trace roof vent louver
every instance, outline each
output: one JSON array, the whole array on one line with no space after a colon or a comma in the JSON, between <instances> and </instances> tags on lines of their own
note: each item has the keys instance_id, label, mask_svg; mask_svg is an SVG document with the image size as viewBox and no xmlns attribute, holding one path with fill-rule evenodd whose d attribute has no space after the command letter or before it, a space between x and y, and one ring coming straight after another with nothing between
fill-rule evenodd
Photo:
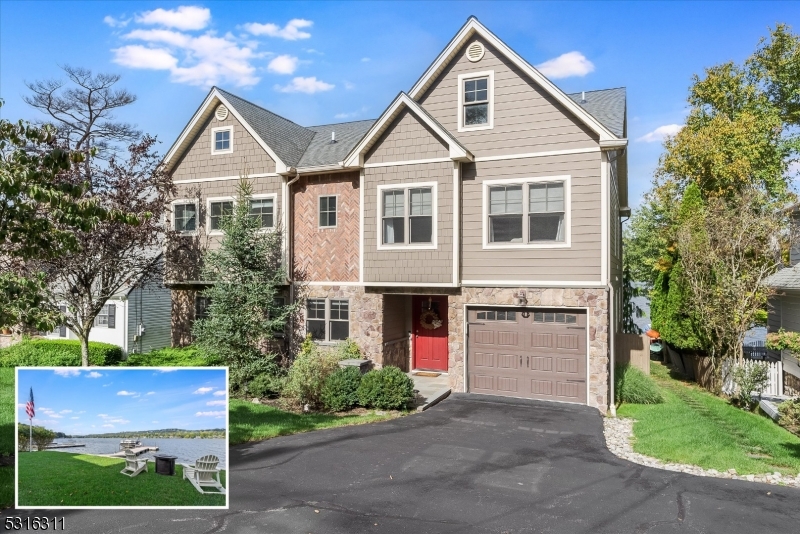
<instances>
[{"instance_id":1,"label":"roof vent louver","mask_svg":"<svg viewBox=\"0 0 800 534\"><path fill-rule=\"evenodd\" d=\"M466 56L469 61L474 62L480 61L484 55L485 49L482 43L475 41L468 46L466 52Z\"/></svg>"},{"instance_id":2,"label":"roof vent louver","mask_svg":"<svg viewBox=\"0 0 800 534\"><path fill-rule=\"evenodd\" d=\"M216 119L222 121L226 119L228 115L228 109L223 105L219 105L215 111L215 115Z\"/></svg>"}]
</instances>

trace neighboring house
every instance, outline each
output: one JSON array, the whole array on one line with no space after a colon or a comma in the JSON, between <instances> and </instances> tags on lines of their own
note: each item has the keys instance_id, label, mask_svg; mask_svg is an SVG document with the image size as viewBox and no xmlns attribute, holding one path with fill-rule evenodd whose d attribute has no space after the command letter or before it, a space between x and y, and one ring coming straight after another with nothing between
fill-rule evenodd
<instances>
[{"instance_id":1,"label":"neighboring house","mask_svg":"<svg viewBox=\"0 0 800 534\"><path fill-rule=\"evenodd\" d=\"M800 259L793 248L791 256L791 267L783 268L765 280L766 285L776 289L776 294L769 299L767 331L776 332L782 328L788 331L800 332ZM780 355L773 351L768 351L775 359L779 358L783 363L784 393L794 395L800 395L800 361L788 351L781 351Z\"/></svg>"},{"instance_id":2,"label":"neighboring house","mask_svg":"<svg viewBox=\"0 0 800 534\"><path fill-rule=\"evenodd\" d=\"M107 302L98 316L90 333L90 341L109 343L122 347L124 355L144 353L171 346L171 291L163 285L163 281L159 278L143 286L134 281L124 287ZM69 339L79 339L76 335L63 324L45 336L52 339L62 338Z\"/></svg>"},{"instance_id":3,"label":"neighboring house","mask_svg":"<svg viewBox=\"0 0 800 534\"><path fill-rule=\"evenodd\" d=\"M405 370L424 369L447 373L453 390L580 403L607 410L610 358L621 323L621 211L627 206L626 93L624 88L566 94L472 17L408 91L399 93L377 120L304 127L219 88L213 88L164 159L179 191L172 207L172 222L187 242L210 233L212 248L217 242L219 215L231 208L239 175L246 171L255 186L251 209L266 228L282 228L286 231L285 256L291 266L285 299L304 299L304 324L299 327L324 345L351 337L377 366L392 364ZM173 343L186 343L203 283L193 274L166 281L173 290Z\"/></svg>"}]
</instances>

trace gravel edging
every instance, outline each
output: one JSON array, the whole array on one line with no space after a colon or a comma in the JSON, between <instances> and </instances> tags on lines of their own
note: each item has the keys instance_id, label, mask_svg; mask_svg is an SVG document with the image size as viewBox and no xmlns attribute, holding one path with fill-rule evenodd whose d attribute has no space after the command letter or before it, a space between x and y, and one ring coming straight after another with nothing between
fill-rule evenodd
<instances>
[{"instance_id":1,"label":"gravel edging","mask_svg":"<svg viewBox=\"0 0 800 534\"><path fill-rule=\"evenodd\" d=\"M615 456L644 466L671 471L680 472L697 476L703 476L763 483L800 488L800 473L795 477L787 476L777 472L769 474L749 475L739 475L734 468L722 473L713 469L706 469L696 466L686 464L666 463L660 460L633 451L632 442L634 438L633 427L635 420L627 418L604 417L604 433L607 447Z\"/></svg>"}]
</instances>

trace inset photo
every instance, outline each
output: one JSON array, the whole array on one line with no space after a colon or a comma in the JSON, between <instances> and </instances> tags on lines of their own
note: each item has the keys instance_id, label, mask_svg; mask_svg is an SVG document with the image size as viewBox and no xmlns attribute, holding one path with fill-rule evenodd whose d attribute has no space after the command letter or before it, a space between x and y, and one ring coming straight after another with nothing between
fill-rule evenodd
<instances>
[{"instance_id":1,"label":"inset photo","mask_svg":"<svg viewBox=\"0 0 800 534\"><path fill-rule=\"evenodd\" d=\"M70 367L19 367L16 371L16 447L16 508L171 508L228 507L228 368L208 368L172 367L168 368Z\"/></svg>"}]
</instances>

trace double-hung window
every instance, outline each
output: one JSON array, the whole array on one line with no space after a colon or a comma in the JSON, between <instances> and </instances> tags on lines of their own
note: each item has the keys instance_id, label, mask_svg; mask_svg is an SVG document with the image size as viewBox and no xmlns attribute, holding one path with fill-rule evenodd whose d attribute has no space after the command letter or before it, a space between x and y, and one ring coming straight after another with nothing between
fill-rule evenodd
<instances>
[{"instance_id":1,"label":"double-hung window","mask_svg":"<svg viewBox=\"0 0 800 534\"><path fill-rule=\"evenodd\" d=\"M233 127L231 126L223 127L213 128L211 134L211 154L224 154L233 152Z\"/></svg>"},{"instance_id":2,"label":"double-hung window","mask_svg":"<svg viewBox=\"0 0 800 534\"><path fill-rule=\"evenodd\" d=\"M319 227L333 227L337 226L337 196L319 196Z\"/></svg>"},{"instance_id":3,"label":"double-hung window","mask_svg":"<svg viewBox=\"0 0 800 534\"><path fill-rule=\"evenodd\" d=\"M502 245L540 247L569 245L569 227L568 208L569 177L560 177L560 179L532 180L517 179L504 182L487 181L485 192L485 206L487 219L484 224L485 246L504 246Z\"/></svg>"},{"instance_id":4,"label":"double-hung window","mask_svg":"<svg viewBox=\"0 0 800 534\"><path fill-rule=\"evenodd\" d=\"M316 341L338 341L347 339L349 335L349 299L331 299L317 298L315 299L307 299L306 306L306 330Z\"/></svg>"},{"instance_id":5,"label":"double-hung window","mask_svg":"<svg viewBox=\"0 0 800 534\"><path fill-rule=\"evenodd\" d=\"M231 216L233 213L234 204L232 200L219 200L217 201L213 200L209 202L209 230L213 232L222 232L222 218Z\"/></svg>"},{"instance_id":6,"label":"double-hung window","mask_svg":"<svg viewBox=\"0 0 800 534\"><path fill-rule=\"evenodd\" d=\"M381 245L435 245L435 199L436 193L435 186L426 184L402 188L384 188L379 190L379 196L381 219Z\"/></svg>"},{"instance_id":7,"label":"double-hung window","mask_svg":"<svg viewBox=\"0 0 800 534\"><path fill-rule=\"evenodd\" d=\"M174 227L175 231L180 232L194 232L197 228L197 204L194 202L188 202L184 203L176 203L173 205Z\"/></svg>"},{"instance_id":8,"label":"double-hung window","mask_svg":"<svg viewBox=\"0 0 800 534\"><path fill-rule=\"evenodd\" d=\"M99 314L95 317L94 326L96 327L115 328L115 318L116 308L115 304L105 304Z\"/></svg>"},{"instance_id":9,"label":"double-hung window","mask_svg":"<svg viewBox=\"0 0 800 534\"><path fill-rule=\"evenodd\" d=\"M490 129L493 127L493 101L494 71L485 71L463 74L458 76L458 114L458 127L459 131Z\"/></svg>"},{"instance_id":10,"label":"double-hung window","mask_svg":"<svg viewBox=\"0 0 800 534\"><path fill-rule=\"evenodd\" d=\"M274 228L274 209L275 199L272 197L267 197L263 198L251 198L250 203L249 216L259 221L260 228Z\"/></svg>"}]
</instances>

